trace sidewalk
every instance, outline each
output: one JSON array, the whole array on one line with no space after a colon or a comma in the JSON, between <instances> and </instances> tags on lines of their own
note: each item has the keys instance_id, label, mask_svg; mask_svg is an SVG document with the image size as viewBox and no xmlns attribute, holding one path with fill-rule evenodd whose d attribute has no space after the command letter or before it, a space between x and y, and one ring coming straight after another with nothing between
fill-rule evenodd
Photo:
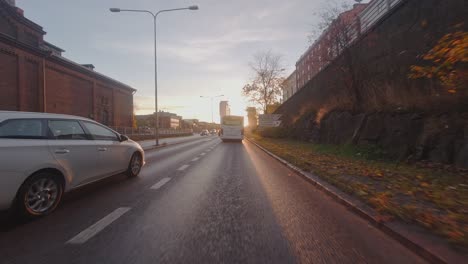
<instances>
[{"instance_id":1,"label":"sidewalk","mask_svg":"<svg viewBox=\"0 0 468 264\"><path fill-rule=\"evenodd\" d=\"M182 137L164 138L160 139L159 142L160 146L158 147L161 147L169 145L177 144L185 142L194 140L202 137L196 133L195 135ZM144 150L148 150L156 148L154 139L150 139L152 140L137 141L141 146Z\"/></svg>"}]
</instances>

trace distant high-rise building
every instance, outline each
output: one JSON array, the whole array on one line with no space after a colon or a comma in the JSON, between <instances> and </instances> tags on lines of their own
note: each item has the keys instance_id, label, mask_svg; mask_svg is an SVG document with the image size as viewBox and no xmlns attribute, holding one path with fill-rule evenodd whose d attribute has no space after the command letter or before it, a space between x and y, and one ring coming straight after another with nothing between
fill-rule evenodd
<instances>
[{"instance_id":1,"label":"distant high-rise building","mask_svg":"<svg viewBox=\"0 0 468 264\"><path fill-rule=\"evenodd\" d=\"M297 92L296 74L296 70L294 70L285 80L281 88L282 88L283 97L281 103L283 103L291 97Z\"/></svg>"},{"instance_id":2,"label":"distant high-rise building","mask_svg":"<svg viewBox=\"0 0 468 264\"><path fill-rule=\"evenodd\" d=\"M247 108L247 112L249 127L253 129L257 127L258 120L257 115L257 111L255 107L249 107Z\"/></svg>"},{"instance_id":3,"label":"distant high-rise building","mask_svg":"<svg viewBox=\"0 0 468 264\"><path fill-rule=\"evenodd\" d=\"M230 115L230 109L229 102L227 101L221 101L219 105L220 116L222 119L225 115L226 116Z\"/></svg>"}]
</instances>

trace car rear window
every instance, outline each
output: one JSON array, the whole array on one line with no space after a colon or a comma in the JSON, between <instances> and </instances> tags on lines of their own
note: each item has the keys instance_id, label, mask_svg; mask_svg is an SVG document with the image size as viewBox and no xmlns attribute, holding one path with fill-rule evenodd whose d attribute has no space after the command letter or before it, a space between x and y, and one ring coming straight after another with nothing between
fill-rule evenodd
<instances>
[{"instance_id":1,"label":"car rear window","mask_svg":"<svg viewBox=\"0 0 468 264\"><path fill-rule=\"evenodd\" d=\"M11 120L6 120L0 124L0 138L33 139L42 139L46 137L44 132L43 125L43 121L39 119L13 119Z\"/></svg>"}]
</instances>

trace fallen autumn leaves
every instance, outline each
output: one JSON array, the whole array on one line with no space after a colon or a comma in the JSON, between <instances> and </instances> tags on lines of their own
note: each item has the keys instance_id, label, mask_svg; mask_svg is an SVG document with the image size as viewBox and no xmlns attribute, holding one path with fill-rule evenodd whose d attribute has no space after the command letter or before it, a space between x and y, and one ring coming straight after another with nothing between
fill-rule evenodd
<instances>
[{"instance_id":1,"label":"fallen autumn leaves","mask_svg":"<svg viewBox=\"0 0 468 264\"><path fill-rule=\"evenodd\" d=\"M372 155L362 155L359 150L350 151L348 146L344 152L339 146L319 145L306 142L285 139L263 138L257 135L249 135L250 138L270 151L304 170L312 172L346 192L358 197L375 208L380 214L379 219L384 222L395 217L407 222L416 223L425 227L429 230L446 238L455 245L468 248L468 175L467 171L446 170L442 167L431 167L397 163L389 160L374 160L368 157Z\"/></svg>"}]
</instances>

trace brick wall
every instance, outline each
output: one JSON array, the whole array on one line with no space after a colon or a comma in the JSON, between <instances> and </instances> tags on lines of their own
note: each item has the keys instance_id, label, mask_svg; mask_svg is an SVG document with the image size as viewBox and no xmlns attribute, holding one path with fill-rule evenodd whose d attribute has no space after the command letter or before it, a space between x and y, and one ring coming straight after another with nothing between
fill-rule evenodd
<instances>
[{"instance_id":1,"label":"brick wall","mask_svg":"<svg viewBox=\"0 0 468 264\"><path fill-rule=\"evenodd\" d=\"M0 105L0 109L9 110L18 110L18 91L17 93L18 85L18 56L11 52L4 50L0 50Z\"/></svg>"},{"instance_id":2,"label":"brick wall","mask_svg":"<svg viewBox=\"0 0 468 264\"><path fill-rule=\"evenodd\" d=\"M83 79L56 68L46 67L46 112L57 113L70 114L82 116L90 118L93 117L93 84L89 80Z\"/></svg>"},{"instance_id":3,"label":"brick wall","mask_svg":"<svg viewBox=\"0 0 468 264\"><path fill-rule=\"evenodd\" d=\"M133 91L116 83L94 76L92 71L74 69L80 66L72 66L60 63L60 59L48 57L29 48L17 46L0 38L0 110L42 112L59 113L76 115L94 119L99 122L106 123L111 126L131 126L133 109ZM108 122L103 121L107 115Z\"/></svg>"}]
</instances>

